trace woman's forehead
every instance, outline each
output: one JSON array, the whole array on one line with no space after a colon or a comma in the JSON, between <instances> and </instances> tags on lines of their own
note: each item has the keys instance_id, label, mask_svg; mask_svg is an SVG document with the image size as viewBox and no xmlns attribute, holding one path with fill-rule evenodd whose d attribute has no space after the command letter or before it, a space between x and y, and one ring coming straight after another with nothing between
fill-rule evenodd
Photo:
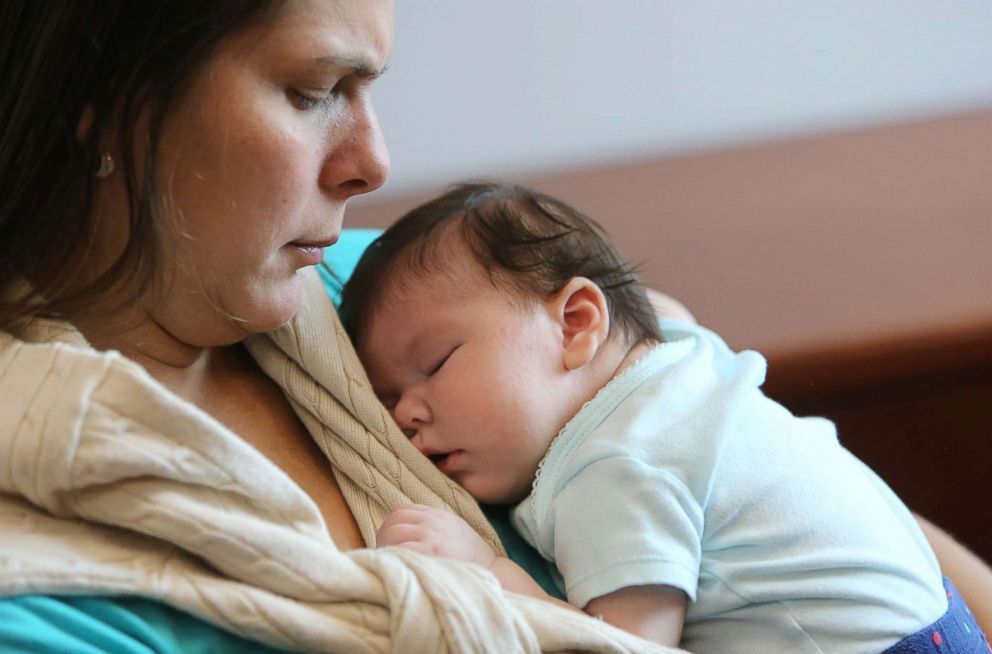
<instances>
[{"instance_id":1,"label":"woman's forehead","mask_svg":"<svg viewBox=\"0 0 992 654\"><path fill-rule=\"evenodd\" d=\"M393 42L393 11L392 0L292 0L285 3L268 20L250 27L238 37L245 45L283 48L291 51L304 52L316 62L322 61L352 70L362 77L375 77L385 69Z\"/></svg>"}]
</instances>

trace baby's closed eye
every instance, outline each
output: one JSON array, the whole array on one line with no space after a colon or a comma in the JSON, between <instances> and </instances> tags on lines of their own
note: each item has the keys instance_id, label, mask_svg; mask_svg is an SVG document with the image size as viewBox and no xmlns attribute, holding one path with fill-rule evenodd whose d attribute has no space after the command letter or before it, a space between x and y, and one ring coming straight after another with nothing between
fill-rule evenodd
<instances>
[{"instance_id":1,"label":"baby's closed eye","mask_svg":"<svg viewBox=\"0 0 992 654\"><path fill-rule=\"evenodd\" d=\"M427 367L427 375L431 376L437 373L444 365L455 351L458 347L456 346L447 351L441 356L436 359L433 364Z\"/></svg>"}]
</instances>

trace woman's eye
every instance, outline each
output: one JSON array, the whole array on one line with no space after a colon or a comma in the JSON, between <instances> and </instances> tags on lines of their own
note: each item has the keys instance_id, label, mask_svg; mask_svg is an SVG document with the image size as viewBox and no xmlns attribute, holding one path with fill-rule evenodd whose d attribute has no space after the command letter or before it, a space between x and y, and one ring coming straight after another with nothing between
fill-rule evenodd
<instances>
[{"instance_id":1,"label":"woman's eye","mask_svg":"<svg viewBox=\"0 0 992 654\"><path fill-rule=\"evenodd\" d=\"M335 97L336 88L324 94L314 94L301 91L290 87L286 92L293 106L302 111L309 111L326 104Z\"/></svg>"},{"instance_id":2,"label":"woman's eye","mask_svg":"<svg viewBox=\"0 0 992 654\"><path fill-rule=\"evenodd\" d=\"M315 97L291 88L287 90L287 95L295 108L305 111L311 110L320 105L324 98L319 97Z\"/></svg>"}]
</instances>

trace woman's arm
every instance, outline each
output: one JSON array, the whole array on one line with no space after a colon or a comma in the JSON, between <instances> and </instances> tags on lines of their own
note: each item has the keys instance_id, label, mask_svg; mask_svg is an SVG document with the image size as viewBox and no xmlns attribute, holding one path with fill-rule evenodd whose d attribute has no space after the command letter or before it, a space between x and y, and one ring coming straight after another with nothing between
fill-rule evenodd
<instances>
[{"instance_id":1,"label":"woman's arm","mask_svg":"<svg viewBox=\"0 0 992 654\"><path fill-rule=\"evenodd\" d=\"M697 321L690 311L682 304L670 296L651 288L645 288L647 297L658 319L672 319L691 324L695 324Z\"/></svg>"},{"instance_id":2,"label":"woman's arm","mask_svg":"<svg viewBox=\"0 0 992 654\"><path fill-rule=\"evenodd\" d=\"M992 633L992 568L938 527L920 516L915 516L937 557L943 574L952 582L971 610L976 620L986 634Z\"/></svg>"}]
</instances>

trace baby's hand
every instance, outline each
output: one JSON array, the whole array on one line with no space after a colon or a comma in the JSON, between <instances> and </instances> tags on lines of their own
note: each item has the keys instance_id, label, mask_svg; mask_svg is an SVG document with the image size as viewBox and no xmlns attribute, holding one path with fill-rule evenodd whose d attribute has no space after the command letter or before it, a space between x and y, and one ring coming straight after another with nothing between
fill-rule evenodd
<instances>
[{"instance_id":1,"label":"baby's hand","mask_svg":"<svg viewBox=\"0 0 992 654\"><path fill-rule=\"evenodd\" d=\"M416 504L400 506L387 516L376 535L376 547L400 546L425 554L473 562L490 569L497 556L495 551L460 517L449 511Z\"/></svg>"},{"instance_id":2,"label":"baby's hand","mask_svg":"<svg viewBox=\"0 0 992 654\"><path fill-rule=\"evenodd\" d=\"M492 571L504 589L542 599L576 611L578 609L549 596L522 568L508 558L499 556L462 518L448 511L417 504L401 506L388 515L376 535L376 547L393 546L405 547L425 554L477 563Z\"/></svg>"}]
</instances>

